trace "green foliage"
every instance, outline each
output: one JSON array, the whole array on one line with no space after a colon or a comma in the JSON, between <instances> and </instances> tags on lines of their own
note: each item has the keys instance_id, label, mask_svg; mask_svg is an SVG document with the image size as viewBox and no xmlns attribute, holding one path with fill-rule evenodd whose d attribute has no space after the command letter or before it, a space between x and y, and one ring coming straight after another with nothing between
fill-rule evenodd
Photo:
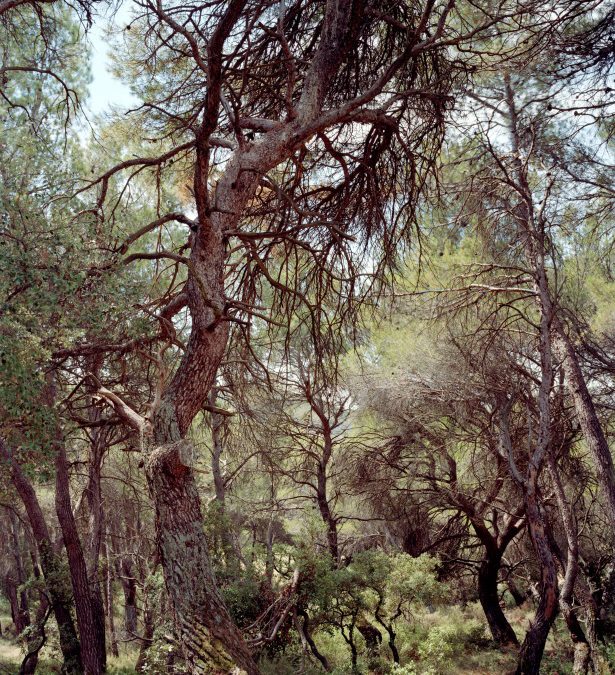
<instances>
[{"instance_id":1,"label":"green foliage","mask_svg":"<svg viewBox=\"0 0 615 675\"><path fill-rule=\"evenodd\" d=\"M224 585L221 589L225 603L236 623L240 626L246 626L256 619L261 612L266 609L268 600L272 599L270 590L264 586L262 580L253 572L247 572L237 579Z\"/></svg>"},{"instance_id":2,"label":"green foliage","mask_svg":"<svg viewBox=\"0 0 615 675\"><path fill-rule=\"evenodd\" d=\"M485 636L485 624L474 619L468 620L457 607L452 607L445 624L436 626L431 629L419 646L418 651L422 663L435 673L441 672L451 665L453 659L463 653L469 646L484 642Z\"/></svg>"},{"instance_id":3,"label":"green foliage","mask_svg":"<svg viewBox=\"0 0 615 675\"><path fill-rule=\"evenodd\" d=\"M167 620L158 625L154 633L153 641L146 653L144 664L141 672L156 675L160 673L165 673L174 674L185 673L185 667L182 662L180 654L179 645L169 642L166 636L173 635L173 626L171 621Z\"/></svg>"}]
</instances>

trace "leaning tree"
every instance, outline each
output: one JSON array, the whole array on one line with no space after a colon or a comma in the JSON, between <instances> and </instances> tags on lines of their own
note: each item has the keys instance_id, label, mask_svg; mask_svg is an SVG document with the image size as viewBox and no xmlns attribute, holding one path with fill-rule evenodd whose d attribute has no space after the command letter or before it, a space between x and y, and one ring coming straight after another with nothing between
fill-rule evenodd
<instances>
[{"instance_id":1,"label":"leaning tree","mask_svg":"<svg viewBox=\"0 0 615 675\"><path fill-rule=\"evenodd\" d=\"M336 348L339 321L356 318L357 300L380 285L415 222L417 200L432 173L454 87L482 66L529 55L577 3L536 0L528 5L511 2L481 6L468 2L373 2L342 0L312 3L233 0L194 5L137 0L132 21L126 28L126 51L120 66L144 102L134 114L135 131L149 140L151 155L125 158L83 188L98 188L97 204L84 217L92 217L92 227L108 230L122 224L118 205L135 176L151 170L157 179L171 173L187 197L185 213L167 212L159 199L156 219L120 239L108 265L145 260L171 268L169 289L148 302L148 312L160 326L159 381L153 400L132 404L101 383L97 391L141 437L145 469L156 512L158 540L167 588L190 672L228 671L236 666L252 674L258 670L216 589L202 526L200 502L191 463L194 449L187 437L194 417L204 408L231 333L249 340L253 327L271 319L259 304L267 297L277 317L285 316L290 330L305 322L323 350ZM147 235L175 225L186 226L184 241L178 246L161 234L148 248ZM184 346L174 333L174 319L188 310L190 335ZM334 311L319 311L325 298Z\"/></svg>"}]
</instances>

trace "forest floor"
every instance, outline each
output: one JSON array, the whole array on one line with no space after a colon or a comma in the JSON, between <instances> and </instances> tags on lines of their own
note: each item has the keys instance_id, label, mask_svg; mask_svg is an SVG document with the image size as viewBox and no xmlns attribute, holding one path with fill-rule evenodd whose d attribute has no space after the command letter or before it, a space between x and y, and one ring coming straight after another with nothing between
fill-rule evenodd
<instances>
[{"instance_id":1,"label":"forest floor","mask_svg":"<svg viewBox=\"0 0 615 675\"><path fill-rule=\"evenodd\" d=\"M500 650L493 648L488 641L483 643L466 645L439 666L423 669L420 662L415 664L415 675L505 675L514 672L516 660L515 650ZM548 641L540 675L567 675L572 672L571 663L572 654L564 626L556 625ZM17 675L23 655L20 645L5 634L0 639L0 675ZM120 657L108 657L108 675L135 675L134 665L137 657L137 650L131 647L122 646ZM42 675L52 675L60 672L57 654L47 646L42 652L36 673ZM263 672L267 675L297 675L297 666L284 659L264 665ZM522 636L531 615L531 610L515 609L509 612L509 617L518 635ZM10 617L0 615L0 624L3 628L10 625ZM338 665L335 674L351 673ZM367 671L365 675L376 675L376 671ZM319 672L308 668L305 672L314 673Z\"/></svg>"}]
</instances>

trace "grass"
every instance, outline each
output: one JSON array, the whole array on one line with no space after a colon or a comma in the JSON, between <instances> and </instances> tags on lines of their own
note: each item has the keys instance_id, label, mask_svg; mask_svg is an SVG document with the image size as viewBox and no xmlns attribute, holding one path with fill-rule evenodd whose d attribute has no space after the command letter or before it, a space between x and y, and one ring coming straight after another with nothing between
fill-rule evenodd
<instances>
[{"instance_id":1,"label":"grass","mask_svg":"<svg viewBox=\"0 0 615 675\"><path fill-rule=\"evenodd\" d=\"M16 675L24 655L22 648L15 640L0 636L0 675ZM108 656L108 675L136 675L134 667L137 659L138 651L133 648L122 647L118 657ZM57 675L60 671L60 662L53 658L52 649L44 648L41 653L36 671L37 675ZM1 624L4 626L8 625L8 621Z\"/></svg>"}]
</instances>

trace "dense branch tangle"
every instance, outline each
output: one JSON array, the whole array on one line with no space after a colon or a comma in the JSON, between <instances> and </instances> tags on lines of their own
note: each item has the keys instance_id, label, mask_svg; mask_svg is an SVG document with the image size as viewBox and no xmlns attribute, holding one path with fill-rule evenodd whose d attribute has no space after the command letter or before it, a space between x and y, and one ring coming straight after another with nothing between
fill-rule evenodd
<instances>
[{"instance_id":1,"label":"dense branch tangle","mask_svg":"<svg viewBox=\"0 0 615 675\"><path fill-rule=\"evenodd\" d=\"M169 258L187 267L183 292L191 317L190 336L174 374L161 386L145 427L113 397L106 398L131 425L152 430L146 469L156 507L158 536L165 576L186 658L192 672L227 671L235 664L250 673L257 671L215 588L201 525L199 498L189 461L191 449L184 439L196 414L202 409L228 344L230 321L247 337L258 320L258 303L267 296L272 305L273 325L308 325L317 350L336 349L342 323L354 323L360 301L370 289L381 287L414 226L418 198L428 182L438 153L453 84L484 59L496 62L532 48L532 37L553 24L550 2L536 2L529 8L503 4L496 14L454 2L374 3L363 0L329 0L325 3L236 0L210 2L198 6L150 0L137 0L140 11L127 32L130 55L126 62L144 102L136 114L160 149L158 156L127 160L101 175L97 211L101 220L109 186L126 169L131 177L150 167L159 173L177 163L191 182L196 220L175 213L172 218L191 227L185 247L191 254L162 250L127 255L129 260ZM520 36L497 48L491 37L514 32ZM480 55L480 45L489 43L489 52ZM141 238L128 236L129 247ZM114 207L106 216L112 220L117 212ZM170 219L158 213L160 225Z\"/></svg>"},{"instance_id":2,"label":"dense branch tangle","mask_svg":"<svg viewBox=\"0 0 615 675\"><path fill-rule=\"evenodd\" d=\"M131 46L135 69L144 71L140 82L144 103L140 112L155 137L165 139L165 150L158 158L130 159L130 167L164 165L176 150L193 142L196 158L194 191L201 224L200 241L206 240L210 221L223 241L228 238L226 295L215 302L227 318L253 325L251 308L263 293L274 292L276 313L288 317L304 304L315 334L340 334L337 322L327 331L327 316L313 310L327 298L336 315L354 316L354 298L362 296L396 258L401 243L412 228L417 197L434 163L453 80L465 76L465 69L444 48L489 35L498 17L479 16L477 28L451 5L391 3L377 10L364 3L331 5L330 11L349 23L328 37L337 45L319 46L324 8L314 4L242 3L238 6L212 2L202 7L144 2L142 14L130 25L130 35L145 33L147 49Z\"/></svg>"}]
</instances>

